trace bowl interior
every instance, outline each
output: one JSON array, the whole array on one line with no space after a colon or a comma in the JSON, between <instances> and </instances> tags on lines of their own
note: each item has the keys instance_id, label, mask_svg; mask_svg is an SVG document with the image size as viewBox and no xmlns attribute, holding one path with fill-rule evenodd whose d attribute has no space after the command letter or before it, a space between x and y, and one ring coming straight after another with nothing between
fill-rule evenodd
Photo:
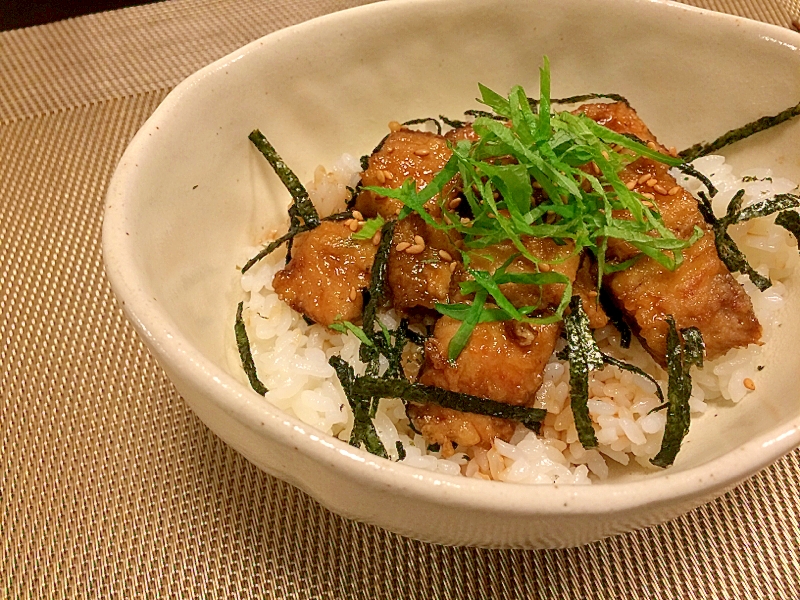
<instances>
[{"instance_id":1,"label":"bowl interior","mask_svg":"<svg viewBox=\"0 0 800 600\"><path fill-rule=\"evenodd\" d=\"M107 232L133 266L137 301L127 307L157 345L179 336L200 352L205 362L242 380L237 367L229 361L234 311L239 296L236 267L241 266L244 248L261 242L271 231L285 227L288 194L246 137L253 128L260 128L304 182L318 164L330 165L344 152L358 156L369 152L386 131L387 122L442 114L458 118L465 109L475 108L478 81L502 93L521 83L531 96L538 96L538 69L545 54L551 59L554 98L589 92L615 92L626 96L664 144L682 148L767 114L775 113L800 100L800 36L760 24L667 4L632 0L452 2L434 0L393 2L327 17L259 40L195 75L172 94L141 131L121 164L120 196L109 198L109 209L124 212L116 230ZM770 349L766 384L740 406L721 406L695 423L673 472L698 466L799 417L794 375L800 367L800 356L788 348L800 326L800 305L795 282L776 345ZM759 135L725 152L736 167L771 165L777 175L800 181L800 120ZM145 315L155 309L166 314L168 326L158 331ZM108 265L112 281L121 280L120 267L118 262Z\"/></svg>"}]
</instances>

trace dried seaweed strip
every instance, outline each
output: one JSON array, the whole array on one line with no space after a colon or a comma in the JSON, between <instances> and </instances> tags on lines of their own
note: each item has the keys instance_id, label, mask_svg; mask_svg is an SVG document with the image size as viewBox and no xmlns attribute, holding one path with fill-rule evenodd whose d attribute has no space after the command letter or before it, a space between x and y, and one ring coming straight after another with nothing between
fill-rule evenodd
<instances>
[{"instance_id":1,"label":"dried seaweed strip","mask_svg":"<svg viewBox=\"0 0 800 600\"><path fill-rule=\"evenodd\" d=\"M251 386L256 392L263 396L269 391L258 377L243 317L243 302L240 302L237 308L234 330L239 353L243 369L247 376Z\"/></svg>"},{"instance_id":2,"label":"dried seaweed strip","mask_svg":"<svg viewBox=\"0 0 800 600\"><path fill-rule=\"evenodd\" d=\"M603 357L593 337L588 318L583 310L580 296L576 295L570 299L570 314L564 316L564 325L567 342L566 355L570 364L570 390L571 406L576 427L580 441L583 447L588 449L597 447L598 443L588 409L589 385L589 372L602 368L603 364Z\"/></svg>"},{"instance_id":3,"label":"dried seaweed strip","mask_svg":"<svg viewBox=\"0 0 800 600\"><path fill-rule=\"evenodd\" d=\"M678 155L688 162L709 154L761 131L768 129L800 115L800 102L773 116L766 116L738 128L729 131L712 142L707 144L699 143L681 151Z\"/></svg>"},{"instance_id":4,"label":"dried seaweed strip","mask_svg":"<svg viewBox=\"0 0 800 600\"><path fill-rule=\"evenodd\" d=\"M329 364L333 367L341 384L353 413L354 419L353 427L349 441L350 445L359 448L363 445L369 453L385 458L389 458L385 447L379 437L372 421L371 413L372 405L372 397L360 395L355 391L356 378L352 367L345 361L337 356L332 356L329 360Z\"/></svg>"},{"instance_id":5,"label":"dried seaweed strip","mask_svg":"<svg viewBox=\"0 0 800 600\"><path fill-rule=\"evenodd\" d=\"M795 237L800 247L800 216L797 212L791 211L787 211L779 214L776 218L775 223L780 226L788 230Z\"/></svg>"},{"instance_id":6,"label":"dried seaweed strip","mask_svg":"<svg viewBox=\"0 0 800 600\"><path fill-rule=\"evenodd\" d=\"M442 134L442 126L440 122L436 118L430 117L426 117L424 118L418 118L409 120L402 123L403 126L422 124L429 122L431 122L435 124L437 130L437 134L440 135Z\"/></svg>"},{"instance_id":7,"label":"dried seaweed strip","mask_svg":"<svg viewBox=\"0 0 800 600\"><path fill-rule=\"evenodd\" d=\"M392 220L385 223L381 229L381 239L372 265L370 283L368 293L368 299L365 303L362 318L363 328L367 336L375 342L378 336L374 330L377 310L386 300L386 278L388 267L388 262L396 221ZM374 346L361 345L359 349L359 357L361 361L368 364L368 373L377 374L379 350L379 340Z\"/></svg>"},{"instance_id":8,"label":"dried seaweed strip","mask_svg":"<svg viewBox=\"0 0 800 600\"><path fill-rule=\"evenodd\" d=\"M305 188L292 170L288 167L272 145L257 128L248 136L251 141L267 160L291 195L299 217L301 217L306 225L314 227L320 224L319 216Z\"/></svg>"},{"instance_id":9,"label":"dried seaweed strip","mask_svg":"<svg viewBox=\"0 0 800 600\"><path fill-rule=\"evenodd\" d=\"M763 217L778 212L789 215L792 209L800 207L800 197L789 194L780 194L771 199L759 202L741 209L744 191L740 189L730 202L725 216L720 219L716 219L712 225L715 235L715 241L720 258L732 272L740 272L747 275L753 283L759 290L764 291L772 285L770 279L759 274L749 263L732 238L727 232L727 228L731 225L743 223L754 218ZM781 223L788 222L793 217L779 215Z\"/></svg>"},{"instance_id":10,"label":"dried seaweed strip","mask_svg":"<svg viewBox=\"0 0 800 600\"><path fill-rule=\"evenodd\" d=\"M573 104L598 99L610 99L630 106L629 101L624 96L614 93L610 93L606 94L602 93L590 93L586 94L578 95L563 98L551 99L548 101L552 104ZM529 97L528 101L532 108L536 108L539 104L539 100Z\"/></svg>"},{"instance_id":11,"label":"dried seaweed strip","mask_svg":"<svg viewBox=\"0 0 800 600\"><path fill-rule=\"evenodd\" d=\"M683 346L673 318L670 314L666 319L668 325L666 358L668 377L668 385L667 420L661 447L658 453L650 462L656 466L664 468L672 465L690 426L690 412L689 400L692 389L690 370L692 366L703 367L704 343L700 331L693 327L682 330Z\"/></svg>"},{"instance_id":12,"label":"dried seaweed strip","mask_svg":"<svg viewBox=\"0 0 800 600\"><path fill-rule=\"evenodd\" d=\"M352 389L355 396L375 398L402 398L408 401L426 404L434 404L457 411L518 421L527 427L536 430L546 415L546 410L542 409L511 405L484 398L456 392L437 387L414 383L402 378L390 379L366 376L355 378Z\"/></svg>"},{"instance_id":13,"label":"dried seaweed strip","mask_svg":"<svg viewBox=\"0 0 800 600\"><path fill-rule=\"evenodd\" d=\"M800 196L786 193L787 194L779 194L770 199L754 203L742 209L738 206L735 207L735 212L731 214L729 224L735 224L742 223L750 220L754 218L764 217L779 212L788 211L800 207ZM729 214L732 209L729 207Z\"/></svg>"}]
</instances>

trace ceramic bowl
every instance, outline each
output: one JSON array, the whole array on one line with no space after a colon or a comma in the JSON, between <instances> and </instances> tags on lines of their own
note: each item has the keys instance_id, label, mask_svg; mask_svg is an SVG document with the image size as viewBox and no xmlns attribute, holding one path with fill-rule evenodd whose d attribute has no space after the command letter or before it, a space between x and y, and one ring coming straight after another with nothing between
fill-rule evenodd
<instances>
[{"instance_id":1,"label":"ceramic bowl","mask_svg":"<svg viewBox=\"0 0 800 600\"><path fill-rule=\"evenodd\" d=\"M476 105L477 81L504 92L517 82L535 93L543 54L550 56L554 97L595 91L623 93L666 146L684 147L800 101L800 35L781 28L671 3L630 0L395 0L330 15L261 38L196 73L176 88L143 126L123 156L108 191L103 237L106 272L126 314L193 411L220 437L262 469L301 488L333 512L418 539L447 544L526 548L573 546L668 520L721 494L800 444L800 400L795 382L800 363L794 340L800 324L800 295L794 282L778 338L767 356L768 382L738 406L718 406L695 422L675 466L660 473L616 477L595 486L523 486L439 475L380 459L323 434L271 406L247 386L230 360L234 311L239 298L236 264L244 248L263 240L267 231L283 227L288 195L246 137L256 127L264 131L304 182L318 164L332 164L341 153L364 154L384 135L388 121L440 114L456 115ZM800 119L733 146L727 154L736 167L771 165L777 174L800 182Z\"/></svg>"}]
</instances>

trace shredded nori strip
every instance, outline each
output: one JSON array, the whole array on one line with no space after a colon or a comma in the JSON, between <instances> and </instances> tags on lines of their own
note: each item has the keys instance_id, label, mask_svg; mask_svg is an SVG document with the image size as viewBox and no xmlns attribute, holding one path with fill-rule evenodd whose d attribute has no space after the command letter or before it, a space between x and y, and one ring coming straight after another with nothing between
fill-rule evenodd
<instances>
[{"instance_id":1,"label":"shredded nori strip","mask_svg":"<svg viewBox=\"0 0 800 600\"><path fill-rule=\"evenodd\" d=\"M398 440L395 442L395 446L398 453L398 462L404 460L406 457L406 451L402 443Z\"/></svg>"},{"instance_id":2,"label":"shredded nori strip","mask_svg":"<svg viewBox=\"0 0 800 600\"><path fill-rule=\"evenodd\" d=\"M788 230L795 237L798 242L799 247L800 245L800 215L794 211L786 211L781 213L776 217L775 222L778 225Z\"/></svg>"},{"instance_id":3,"label":"shredded nori strip","mask_svg":"<svg viewBox=\"0 0 800 600\"><path fill-rule=\"evenodd\" d=\"M245 263L241 270L242 274L246 273L249 269L262 259L270 254L282 245L287 242L291 243L295 236L306 231L309 231L315 227L304 224L300 224L296 219L292 218L293 206L289 208L290 216L290 227L286 234L264 247L261 251ZM342 212L333 214L322 219L322 221L335 221L348 219L352 218L352 211L348 210ZM287 251L287 259L289 254Z\"/></svg>"},{"instance_id":4,"label":"shredded nori strip","mask_svg":"<svg viewBox=\"0 0 800 600\"><path fill-rule=\"evenodd\" d=\"M754 218L763 217L779 212L775 223L782 226L798 220L797 230L800 234L800 221L792 210L800 206L800 197L792 194L779 194L770 199L758 202L742 209L742 202L746 190L739 190L730 201L725 216L719 219L715 216L710 198L714 198L718 192L709 179L688 164L684 164L678 167L681 171L700 180L708 190L708 195L702 191L698 192L697 206L700 213L713 230L716 248L720 259L732 273L739 272L748 276L752 283L762 292L771 287L772 283L770 279L761 275L752 267L727 231L729 226L745 222ZM799 244L800 236L796 236ZM793 233L792 229L786 228Z\"/></svg>"},{"instance_id":5,"label":"shredded nori strip","mask_svg":"<svg viewBox=\"0 0 800 600\"><path fill-rule=\"evenodd\" d=\"M243 300L237 308L234 330L242 366L253 389L262 396L266 394L268 390L258 377L251 350L248 336L243 318Z\"/></svg>"},{"instance_id":6,"label":"shredded nori strip","mask_svg":"<svg viewBox=\"0 0 800 600\"><path fill-rule=\"evenodd\" d=\"M505 117L500 116L492 112L476 109L471 109L464 112L465 115L475 118L483 117L488 118L495 120L505 120Z\"/></svg>"},{"instance_id":7,"label":"shredded nori strip","mask_svg":"<svg viewBox=\"0 0 800 600\"><path fill-rule=\"evenodd\" d=\"M377 374L380 337L375 331L375 320L377 309L386 301L386 279L388 263L396 220L385 222L381 229L381 239L372 265L370 283L362 315L362 327L365 333L375 344L374 346L361 345L359 349L359 358L363 362L368 364L368 374Z\"/></svg>"},{"instance_id":8,"label":"shredded nori strip","mask_svg":"<svg viewBox=\"0 0 800 600\"><path fill-rule=\"evenodd\" d=\"M610 293L606 287L601 286L599 298L601 306L612 324L620 332L620 346L623 348L629 348L632 340L632 331L624 319L623 313L613 300Z\"/></svg>"},{"instance_id":9,"label":"shredded nori strip","mask_svg":"<svg viewBox=\"0 0 800 600\"><path fill-rule=\"evenodd\" d=\"M673 317L669 315L666 319L668 325L666 358L668 377L668 411L664 434L660 451L650 462L654 465L664 468L672 465L690 426L690 411L689 400L692 390L692 382L690 372L692 365L702 369L705 346L699 329L692 327L682 330L683 346L679 337Z\"/></svg>"},{"instance_id":10,"label":"shredded nori strip","mask_svg":"<svg viewBox=\"0 0 800 600\"><path fill-rule=\"evenodd\" d=\"M422 124L429 122L433 122L435 125L437 130L437 134L441 136L442 130L442 126L440 122L436 118L430 117L426 117L422 118L412 119L402 123L403 126Z\"/></svg>"},{"instance_id":11,"label":"shredded nori strip","mask_svg":"<svg viewBox=\"0 0 800 600\"><path fill-rule=\"evenodd\" d=\"M702 194L698 207L706 220L710 223L713 229L718 253L721 259L732 272L740 272L747 275L755 286L761 291L768 289L772 284L769 278L763 276L753 269L726 229L732 225L746 222L754 218L762 217L779 212L776 222L779 226L797 220L796 214L793 209L800 207L800 197L790 194L779 194L772 198L741 208L744 190L739 190L734 196L730 202L725 216L719 219L714 216L707 198Z\"/></svg>"},{"instance_id":12,"label":"shredded nori strip","mask_svg":"<svg viewBox=\"0 0 800 600\"><path fill-rule=\"evenodd\" d=\"M296 209L298 216L302 218L305 224L312 227L319 225L319 216L305 188L295 174L285 163L272 145L257 128L248 137L258 150L263 154L293 198L293 205Z\"/></svg>"},{"instance_id":13,"label":"shredded nori strip","mask_svg":"<svg viewBox=\"0 0 800 600\"><path fill-rule=\"evenodd\" d=\"M609 99L629 105L630 105L629 101L625 97L615 93L610 93L606 94L600 93L588 93L569 97L553 99L548 100L552 104L572 104L597 99ZM532 108L536 108L540 100L528 97L528 101Z\"/></svg>"},{"instance_id":14,"label":"shredded nori strip","mask_svg":"<svg viewBox=\"0 0 800 600\"><path fill-rule=\"evenodd\" d=\"M689 163L684 163L676 167L682 172L699 180L707 188L710 198L714 198L718 192L718 191L710 180L703 174L697 170Z\"/></svg>"},{"instance_id":15,"label":"shredded nori strip","mask_svg":"<svg viewBox=\"0 0 800 600\"><path fill-rule=\"evenodd\" d=\"M458 129L467 125L467 122L458 120L451 119L443 115L439 115L439 119L444 123L450 127L454 129Z\"/></svg>"},{"instance_id":16,"label":"shredded nori strip","mask_svg":"<svg viewBox=\"0 0 800 600\"><path fill-rule=\"evenodd\" d=\"M570 313L564 315L563 320L567 342L566 355L570 364L570 377L569 381L571 404L574 420L580 441L583 447L588 449L597 447L598 443L588 409L589 385L589 373L593 370L601 369L604 363L603 356L594 339L589 324L589 320L582 307L582 302L579 295L573 295L569 303Z\"/></svg>"},{"instance_id":17,"label":"shredded nori strip","mask_svg":"<svg viewBox=\"0 0 800 600\"><path fill-rule=\"evenodd\" d=\"M710 154L724 147L746 138L754 134L777 125L794 117L800 115L800 102L773 116L766 116L738 128L729 131L712 142L707 144L699 143L681 151L678 155L688 162L700 157Z\"/></svg>"},{"instance_id":18,"label":"shredded nori strip","mask_svg":"<svg viewBox=\"0 0 800 600\"><path fill-rule=\"evenodd\" d=\"M401 397L405 400L425 404L434 404L458 411L518 421L527 427L535 430L546 416L546 411L542 409L511 405L476 396L455 392L442 388L410 382L404 378L389 379L367 376L355 378L351 391L356 397L383 398ZM330 359L342 360L335 356Z\"/></svg>"},{"instance_id":19,"label":"shredded nori strip","mask_svg":"<svg viewBox=\"0 0 800 600\"><path fill-rule=\"evenodd\" d=\"M360 395L355 392L354 387L357 380L352 366L338 356L332 356L329 360L329 364L333 367L341 384L353 412L354 423L350 438L349 444L357 448L364 447L369 453L385 458L389 458L385 447L379 437L372 421L372 397Z\"/></svg>"}]
</instances>

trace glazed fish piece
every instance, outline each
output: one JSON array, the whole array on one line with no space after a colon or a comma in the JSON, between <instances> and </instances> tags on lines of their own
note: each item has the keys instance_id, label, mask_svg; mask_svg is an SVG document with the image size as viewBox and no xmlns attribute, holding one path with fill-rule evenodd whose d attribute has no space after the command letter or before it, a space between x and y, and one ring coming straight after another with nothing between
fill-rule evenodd
<instances>
[{"instance_id":1,"label":"glazed fish piece","mask_svg":"<svg viewBox=\"0 0 800 600\"><path fill-rule=\"evenodd\" d=\"M368 167L362 174L362 186L398 188L409 178L416 182L418 190L424 188L447 163L452 154L446 140L443 136L433 133L400 128L389 134L379 149L368 158ZM385 197L368 190L364 190L357 196L355 208L368 218L379 214L385 218L394 218L403 205L397 200ZM426 207L431 214L438 214L437 198L430 200Z\"/></svg>"},{"instance_id":2,"label":"glazed fish piece","mask_svg":"<svg viewBox=\"0 0 800 600\"><path fill-rule=\"evenodd\" d=\"M433 309L435 304L448 302L453 272L460 260L460 253L448 234L425 223L419 215L413 214L398 222L395 228L387 269L387 278L393 301L393 308L403 311L418 308ZM456 231L449 234L458 235Z\"/></svg>"},{"instance_id":3,"label":"glazed fish piece","mask_svg":"<svg viewBox=\"0 0 800 600\"><path fill-rule=\"evenodd\" d=\"M291 259L285 268L275 274L272 285L280 299L312 320L326 326L338 321L360 321L363 307L362 291L369 286L371 269L377 247L369 240L356 240L351 237L352 232L345 221L323 221L316 229L295 236Z\"/></svg>"},{"instance_id":4,"label":"glazed fish piece","mask_svg":"<svg viewBox=\"0 0 800 600\"><path fill-rule=\"evenodd\" d=\"M550 359L561 331L561 324L535 325L511 321L478 324L455 362L448 360L448 349L451 340L462 323L444 315L436 322L433 335L425 344L425 359L420 375L421 383L514 405L534 406L536 393L542 382L544 368ZM408 414L414 425L430 443L439 443L446 456L457 445L489 448L496 437L508 441L514 432L514 424L503 419L469 414L432 405L409 405ZM575 277L580 257L571 256L572 245L559 246L551 240L538 238L525 238L524 245L536 257L542 259L541 270L562 272L572 281ZM517 307L540 304L543 314L550 312L559 303L565 284L530 285L526 284L503 284L504 295ZM471 263L473 267L492 271L519 252L510 242L495 245L475 252ZM536 268L528 259L518 257L507 267L510 272L535 272Z\"/></svg>"},{"instance_id":5,"label":"glazed fish piece","mask_svg":"<svg viewBox=\"0 0 800 600\"><path fill-rule=\"evenodd\" d=\"M665 315L673 315L678 328L697 327L703 335L709 360L722 355L731 349L760 342L761 327L753 311L751 300L718 256L712 233L699 212L696 201L687 191L680 187L669 173L669 167L646 158L642 158L628 165L619 176L637 191L651 195L662 216L665 225L681 238L688 238L696 226L706 231L700 240L684 252L684 263L674 271L670 271L651 259L644 257L628 269L605 277L604 284L649 352L661 363L665 361L667 325ZM665 152L632 108L623 103L586 105L577 110L618 133L632 133ZM619 241L610 241L607 258L611 261L624 261L638 252L629 244Z\"/></svg>"}]
</instances>

